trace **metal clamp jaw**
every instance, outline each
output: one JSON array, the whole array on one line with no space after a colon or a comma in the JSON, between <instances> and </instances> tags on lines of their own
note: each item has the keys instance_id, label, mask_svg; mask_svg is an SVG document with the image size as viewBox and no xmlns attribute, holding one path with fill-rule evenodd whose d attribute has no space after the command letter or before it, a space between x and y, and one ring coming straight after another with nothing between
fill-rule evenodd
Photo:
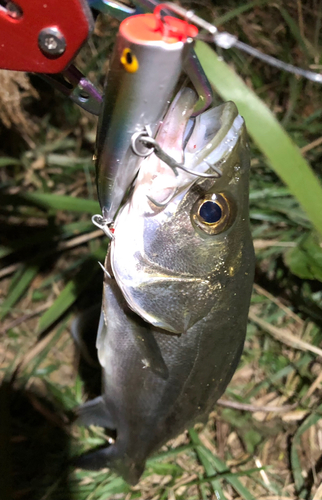
<instances>
[{"instance_id":1,"label":"metal clamp jaw","mask_svg":"<svg viewBox=\"0 0 322 500\"><path fill-rule=\"evenodd\" d=\"M58 73L66 69L74 58L93 30L94 22L91 12L86 0L68 0L68 2L60 2L56 0L16 0L12 1L2 0L0 4L0 68L11 70L41 73Z\"/></svg>"},{"instance_id":2,"label":"metal clamp jaw","mask_svg":"<svg viewBox=\"0 0 322 500\"><path fill-rule=\"evenodd\" d=\"M91 113L99 115L102 96L92 83L80 72L70 64L93 30L94 20L90 9L86 0L68 0L68 2L57 2L57 0L16 0L12 1L2 0L0 4L0 68L10 70L34 72L39 74L51 84L70 98L77 104Z\"/></svg>"}]
</instances>

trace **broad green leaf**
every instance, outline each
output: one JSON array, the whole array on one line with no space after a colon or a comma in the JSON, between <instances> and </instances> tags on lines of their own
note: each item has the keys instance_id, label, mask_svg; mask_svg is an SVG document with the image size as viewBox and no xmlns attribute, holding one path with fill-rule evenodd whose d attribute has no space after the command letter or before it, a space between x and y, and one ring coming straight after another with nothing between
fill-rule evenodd
<instances>
[{"instance_id":1,"label":"broad green leaf","mask_svg":"<svg viewBox=\"0 0 322 500\"><path fill-rule=\"evenodd\" d=\"M314 279L322 281L322 252L321 243L317 234L312 232L307 234L302 238L297 247L290 249L284 256L285 263L290 269L293 274L303 279Z\"/></svg>"},{"instance_id":2,"label":"broad green leaf","mask_svg":"<svg viewBox=\"0 0 322 500\"><path fill-rule=\"evenodd\" d=\"M170 475L175 476L183 472L181 468L177 465L173 464L156 462L151 462L150 467L154 473L162 475L172 474Z\"/></svg>"},{"instance_id":3,"label":"broad green leaf","mask_svg":"<svg viewBox=\"0 0 322 500\"><path fill-rule=\"evenodd\" d=\"M265 154L272 167L281 178L288 186L291 192L297 199L318 231L322 234L322 212L321 208L322 192L322 186L309 165L301 155L300 151L266 105L220 57L208 46L201 42L197 42L196 51L202 65L211 83L223 99L234 101L245 120L248 132L261 151Z\"/></svg>"},{"instance_id":4,"label":"broad green leaf","mask_svg":"<svg viewBox=\"0 0 322 500\"><path fill-rule=\"evenodd\" d=\"M244 437L248 453L253 454L255 453L256 448L259 444L261 442L262 436L261 434L254 429L249 429L251 430L246 431L244 435Z\"/></svg>"}]
</instances>

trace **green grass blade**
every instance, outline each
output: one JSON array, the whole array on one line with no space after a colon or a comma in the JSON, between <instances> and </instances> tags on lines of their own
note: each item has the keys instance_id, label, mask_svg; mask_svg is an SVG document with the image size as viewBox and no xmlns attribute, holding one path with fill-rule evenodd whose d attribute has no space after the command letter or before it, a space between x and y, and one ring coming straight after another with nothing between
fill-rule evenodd
<instances>
[{"instance_id":1,"label":"green grass blade","mask_svg":"<svg viewBox=\"0 0 322 500\"><path fill-rule=\"evenodd\" d=\"M147 465L153 464L154 462L161 461L168 458L177 456L178 455L186 452L193 449L195 447L191 444L190 444L175 448L171 448L167 451L158 453L158 454L151 457L147 460Z\"/></svg>"},{"instance_id":2,"label":"green grass blade","mask_svg":"<svg viewBox=\"0 0 322 500\"><path fill-rule=\"evenodd\" d=\"M310 52L309 48L311 48L309 42L305 39L303 37L300 30L298 25L290 15L287 10L281 7L279 7L280 12L285 21L289 28L294 38L302 49L305 54L307 58L309 58L315 54L312 54L312 49Z\"/></svg>"},{"instance_id":3,"label":"green grass blade","mask_svg":"<svg viewBox=\"0 0 322 500\"><path fill-rule=\"evenodd\" d=\"M21 163L19 159L8 157L0 157L0 167L4 167L11 166L19 165Z\"/></svg>"},{"instance_id":4,"label":"green grass blade","mask_svg":"<svg viewBox=\"0 0 322 500\"><path fill-rule=\"evenodd\" d=\"M16 274L19 278L19 280L15 280L15 276L13 279L16 283L14 287L13 285L10 290L8 295L4 301L1 306L0 315L0 320L4 319L10 310L22 296L28 288L30 284L37 274L38 274L39 268L36 264L27 266L22 272L19 269Z\"/></svg>"},{"instance_id":5,"label":"green grass blade","mask_svg":"<svg viewBox=\"0 0 322 500\"><path fill-rule=\"evenodd\" d=\"M76 156L72 157L65 155L60 154L56 154L52 153L54 154L49 154L46 159L47 163L48 166L71 167L77 167L80 169L86 167L91 167L92 163L93 163L91 159L89 158L80 158Z\"/></svg>"},{"instance_id":6,"label":"green grass blade","mask_svg":"<svg viewBox=\"0 0 322 500\"><path fill-rule=\"evenodd\" d=\"M322 212L321 208L322 188L319 181L297 147L269 109L229 66L219 58L211 48L202 42L197 42L196 51L202 65L211 83L223 99L235 101L240 113L245 119L248 131L254 141L267 158L275 171L288 186L291 192L297 199L318 231L322 234Z\"/></svg>"},{"instance_id":7,"label":"green grass blade","mask_svg":"<svg viewBox=\"0 0 322 500\"><path fill-rule=\"evenodd\" d=\"M198 435L194 429L190 429L189 432L190 437L195 447L195 451L198 457L206 472L207 476L214 476L217 472L216 468L214 468L212 464L208 459L204 452L205 452L205 448L201 444ZM209 479L209 483L211 484L214 491L215 495L218 500L225 500L226 498L222 489L221 484L219 479Z\"/></svg>"},{"instance_id":8,"label":"green grass blade","mask_svg":"<svg viewBox=\"0 0 322 500\"><path fill-rule=\"evenodd\" d=\"M27 381L32 377L40 377L39 368L41 364L45 361L49 353L55 346L65 330L69 318L67 317L59 326L56 332L54 332L49 342L45 345L41 351L37 353L37 356L28 363L24 368L22 374L20 371L20 378L21 384L24 380L27 384ZM45 378L45 373L41 375Z\"/></svg>"},{"instance_id":9,"label":"green grass blade","mask_svg":"<svg viewBox=\"0 0 322 500\"><path fill-rule=\"evenodd\" d=\"M38 329L41 333L48 328L60 317L61 317L76 300L83 291L87 287L93 276L99 269L97 262L91 260L84 263L83 267L75 278L69 281L65 287L49 309L43 314L39 322Z\"/></svg>"},{"instance_id":10,"label":"green grass blade","mask_svg":"<svg viewBox=\"0 0 322 500\"><path fill-rule=\"evenodd\" d=\"M301 425L297 430L295 434L292 442L291 451L291 462L294 479L295 484L299 498L307 498L307 492L304 488L305 483L304 478L302 474L302 469L298 451L301 447L301 437L309 428L317 423L322 417L322 405L320 405Z\"/></svg>"},{"instance_id":11,"label":"green grass blade","mask_svg":"<svg viewBox=\"0 0 322 500\"><path fill-rule=\"evenodd\" d=\"M242 14L253 8L258 6L262 6L270 2L270 0L255 0L245 4L244 4L236 8L231 10L225 14L217 18L215 18L214 22L216 26L221 26L229 21L234 18L241 15Z\"/></svg>"},{"instance_id":12,"label":"green grass blade","mask_svg":"<svg viewBox=\"0 0 322 500\"><path fill-rule=\"evenodd\" d=\"M191 429L189 432L190 437L196 446L196 451L201 462L205 469L207 474L210 475L208 471L213 470L213 474L217 472L230 472L226 464L220 459L216 456L211 453L208 449L204 447L200 441L198 436L195 430ZM243 485L239 480L238 477L232 476L234 477L228 476L224 479L226 479L241 497L242 499L247 500L255 500L252 494Z\"/></svg>"},{"instance_id":13,"label":"green grass blade","mask_svg":"<svg viewBox=\"0 0 322 500\"><path fill-rule=\"evenodd\" d=\"M117 478L112 479L107 485L101 488L102 492L99 496L97 500L105 500L109 499L113 495L118 495L122 493L127 493L131 489L130 488L124 480L120 477L115 477Z\"/></svg>"},{"instance_id":14,"label":"green grass blade","mask_svg":"<svg viewBox=\"0 0 322 500\"><path fill-rule=\"evenodd\" d=\"M36 192L32 193L24 193L20 195L27 201L32 202L41 206L48 209L73 211L93 214L96 213L100 213L100 210L98 202L90 200L68 196L45 193Z\"/></svg>"}]
</instances>

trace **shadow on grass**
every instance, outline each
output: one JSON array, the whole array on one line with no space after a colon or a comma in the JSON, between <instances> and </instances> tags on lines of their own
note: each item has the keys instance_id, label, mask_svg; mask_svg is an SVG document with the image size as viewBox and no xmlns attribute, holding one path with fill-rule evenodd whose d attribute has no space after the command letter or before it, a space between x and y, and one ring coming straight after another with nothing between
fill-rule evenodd
<instances>
[{"instance_id":1,"label":"shadow on grass","mask_svg":"<svg viewBox=\"0 0 322 500\"><path fill-rule=\"evenodd\" d=\"M96 345L96 340L100 316L101 310L101 299L91 305L88 301L88 297L82 297L83 300L78 301L79 314L77 318L77 333L73 331L73 337L77 334L76 344L79 350L79 359L78 372L84 384L84 392L89 400L101 395L101 387L102 373L101 366L98 359Z\"/></svg>"},{"instance_id":2,"label":"shadow on grass","mask_svg":"<svg viewBox=\"0 0 322 500\"><path fill-rule=\"evenodd\" d=\"M11 251L8 256L2 257L1 263L3 268L16 262L27 262L32 261L36 258L40 259L42 256L46 256L47 266L50 269L57 258L55 251L62 237L62 233L60 225L55 222L55 214L50 212L48 208L42 204L24 200L23 196L6 194L4 190L0 190L0 215L1 229L0 244ZM28 221L34 217L35 225L31 225ZM29 210L28 215L24 214L25 209Z\"/></svg>"},{"instance_id":3,"label":"shadow on grass","mask_svg":"<svg viewBox=\"0 0 322 500\"><path fill-rule=\"evenodd\" d=\"M4 381L0 387L0 500L71 500L77 498L76 487L69 474L72 470L70 454L71 439L68 433L68 423L63 406L54 404L33 390L29 390L15 382ZM101 281L99 276L91 275L88 287L84 290L77 290L78 300L75 308L82 312L79 333L80 338L88 356L84 356L84 350L80 349L79 373L84 382L85 393L91 399L101 393L101 372L96 353L96 338L101 306ZM75 277L75 289L82 288L82 275L91 273L94 264L100 276L100 271L95 260L90 259ZM69 416L73 418L72 411Z\"/></svg>"},{"instance_id":4,"label":"shadow on grass","mask_svg":"<svg viewBox=\"0 0 322 500\"><path fill-rule=\"evenodd\" d=\"M32 392L27 390L15 389L7 382L3 382L0 388L0 488L2 500L71 500L73 497L68 483L69 437L66 431L66 426L62 418L48 401Z\"/></svg>"}]
</instances>

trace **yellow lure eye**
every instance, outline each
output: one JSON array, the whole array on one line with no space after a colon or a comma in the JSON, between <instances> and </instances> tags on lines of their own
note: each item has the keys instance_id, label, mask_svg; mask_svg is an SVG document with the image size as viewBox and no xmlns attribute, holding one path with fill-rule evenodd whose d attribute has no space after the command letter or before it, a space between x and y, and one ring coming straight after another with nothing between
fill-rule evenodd
<instances>
[{"instance_id":1,"label":"yellow lure eye","mask_svg":"<svg viewBox=\"0 0 322 500\"><path fill-rule=\"evenodd\" d=\"M122 53L120 60L124 67L126 71L130 73L134 73L138 70L139 66L139 65L138 61L136 57L129 48L125 48Z\"/></svg>"}]
</instances>

